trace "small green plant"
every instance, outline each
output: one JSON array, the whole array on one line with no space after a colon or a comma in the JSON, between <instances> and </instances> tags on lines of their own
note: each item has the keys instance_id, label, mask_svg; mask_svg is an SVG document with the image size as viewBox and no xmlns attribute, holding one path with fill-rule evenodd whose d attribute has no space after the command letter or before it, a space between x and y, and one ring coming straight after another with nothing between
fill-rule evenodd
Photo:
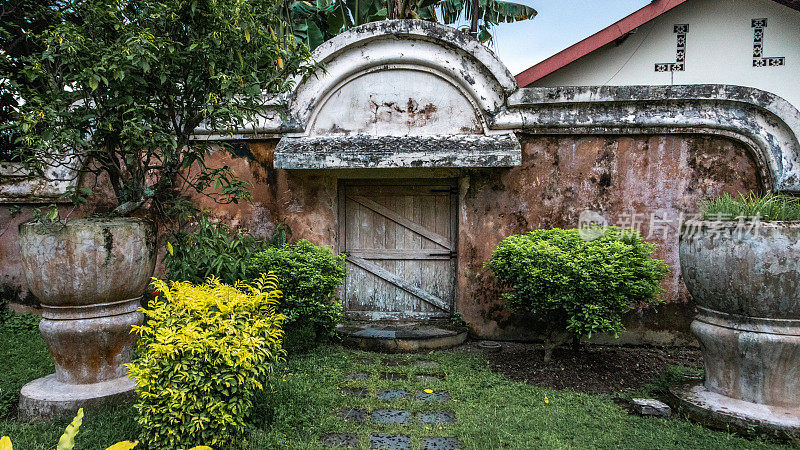
<instances>
[{"instance_id":1,"label":"small green plant","mask_svg":"<svg viewBox=\"0 0 800 450\"><path fill-rule=\"evenodd\" d=\"M346 275L344 255L333 253L329 247L316 245L306 240L301 240L296 243L269 248L255 254L248 261L248 274L251 276L268 271L274 272L280 281L278 286L284 297L277 310L288 318L285 327L287 333L286 346L289 351L305 351L319 344L333 339L336 334L336 325L341 321L343 308L336 294Z\"/></svg>"},{"instance_id":2,"label":"small green plant","mask_svg":"<svg viewBox=\"0 0 800 450\"><path fill-rule=\"evenodd\" d=\"M462 327L467 325L463 318L463 315L459 312L454 312L451 317L450 319L450 323L454 326L458 327Z\"/></svg>"},{"instance_id":3,"label":"small green plant","mask_svg":"<svg viewBox=\"0 0 800 450\"><path fill-rule=\"evenodd\" d=\"M659 304L662 291L659 284L669 271L664 261L651 258L654 246L643 241L639 234L610 227L593 240L584 240L579 229L562 229L538 230L526 234L510 236L500 243L485 266L493 272L504 291L502 295L510 309L521 318L541 325L545 331L545 362L550 360L553 349L570 338L578 338L601 332L608 332L617 335L623 330L622 317L637 303Z\"/></svg>"},{"instance_id":4,"label":"small green plant","mask_svg":"<svg viewBox=\"0 0 800 450\"><path fill-rule=\"evenodd\" d=\"M224 224L211 222L206 216L200 216L197 225L193 231L174 231L167 241L167 253L165 259L166 278L175 281L188 281L195 284L202 284L209 276L216 276L222 283L235 284L238 280L246 280L246 262L256 252L269 246L269 240L260 239L245 231L234 230Z\"/></svg>"},{"instance_id":5,"label":"small green plant","mask_svg":"<svg viewBox=\"0 0 800 450\"><path fill-rule=\"evenodd\" d=\"M746 194L740 193L736 197L727 193L712 199L701 202L701 209L704 220L738 221L741 217L746 220L756 218L763 221L800 221L800 198L775 193L759 194L751 192Z\"/></svg>"},{"instance_id":6,"label":"small green plant","mask_svg":"<svg viewBox=\"0 0 800 450\"><path fill-rule=\"evenodd\" d=\"M274 365L284 357L282 346L284 316L274 311L280 296L275 275L262 276L251 284L227 285L214 278L201 285L184 282L173 282L169 285L157 279L153 285L160 295L143 311L147 319L144 325L133 327L140 338L137 345L138 356L127 366L136 383L138 421L142 428L142 440L150 450L185 448L204 442L216 448L227 448L242 434L256 393L262 390Z\"/></svg>"},{"instance_id":7,"label":"small green plant","mask_svg":"<svg viewBox=\"0 0 800 450\"><path fill-rule=\"evenodd\" d=\"M43 223L52 223L58 220L59 214L59 208L54 204L50 204L47 208L43 209L39 207L32 208L32 220Z\"/></svg>"},{"instance_id":8,"label":"small green plant","mask_svg":"<svg viewBox=\"0 0 800 450\"><path fill-rule=\"evenodd\" d=\"M16 314L8 308L8 299L5 287L0 286L0 329L12 332L19 332L38 331L38 327L41 317L33 314Z\"/></svg>"}]
</instances>

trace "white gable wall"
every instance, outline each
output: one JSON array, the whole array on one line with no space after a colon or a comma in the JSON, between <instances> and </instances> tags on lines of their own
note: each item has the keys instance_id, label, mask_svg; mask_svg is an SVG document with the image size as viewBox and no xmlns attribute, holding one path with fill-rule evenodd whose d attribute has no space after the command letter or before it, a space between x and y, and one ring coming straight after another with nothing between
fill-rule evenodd
<instances>
[{"instance_id":1,"label":"white gable wall","mask_svg":"<svg viewBox=\"0 0 800 450\"><path fill-rule=\"evenodd\" d=\"M800 110L800 12L768 0L691 0L642 26L620 45L610 44L570 64L535 82L531 86L553 87L558 86L601 86L693 84L730 84L757 88L781 96ZM785 66L753 67L753 47L754 33L752 19L768 18L763 44L764 57L785 57ZM655 63L676 62L676 46L675 24L689 24L685 61L685 71L655 72Z\"/></svg>"}]
</instances>

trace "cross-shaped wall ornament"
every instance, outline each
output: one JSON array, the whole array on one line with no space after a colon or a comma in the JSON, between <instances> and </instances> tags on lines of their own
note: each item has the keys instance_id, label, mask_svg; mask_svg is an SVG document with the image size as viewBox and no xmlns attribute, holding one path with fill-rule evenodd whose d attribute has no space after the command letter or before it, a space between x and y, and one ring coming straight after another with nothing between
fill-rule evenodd
<instances>
[{"instance_id":1,"label":"cross-shaped wall ornament","mask_svg":"<svg viewBox=\"0 0 800 450\"><path fill-rule=\"evenodd\" d=\"M685 62L687 38L687 34L689 30L689 24L676 24L674 27L674 32L676 35L677 44L676 57L676 62L672 63L655 63L655 72L666 72L685 71Z\"/></svg>"}]
</instances>

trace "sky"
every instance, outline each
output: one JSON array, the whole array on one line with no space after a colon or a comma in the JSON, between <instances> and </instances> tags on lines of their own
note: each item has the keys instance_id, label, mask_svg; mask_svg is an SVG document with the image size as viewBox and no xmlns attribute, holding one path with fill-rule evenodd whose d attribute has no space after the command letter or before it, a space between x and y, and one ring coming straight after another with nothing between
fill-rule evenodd
<instances>
[{"instance_id":1,"label":"sky","mask_svg":"<svg viewBox=\"0 0 800 450\"><path fill-rule=\"evenodd\" d=\"M493 29L494 42L490 46L514 75L602 29L646 5L651 0L515 0L537 10L538 14L534 19L509 24L503 23Z\"/></svg>"}]
</instances>

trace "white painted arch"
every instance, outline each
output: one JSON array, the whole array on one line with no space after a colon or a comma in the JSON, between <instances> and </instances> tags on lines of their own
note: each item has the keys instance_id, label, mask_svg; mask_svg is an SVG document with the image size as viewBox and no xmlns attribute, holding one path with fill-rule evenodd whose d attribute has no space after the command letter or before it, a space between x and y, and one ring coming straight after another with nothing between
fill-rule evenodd
<instances>
[{"instance_id":1,"label":"white painted arch","mask_svg":"<svg viewBox=\"0 0 800 450\"><path fill-rule=\"evenodd\" d=\"M314 59L322 66L311 76L296 80L297 86L288 99L288 119L283 125L285 131L305 136L360 135L399 136L484 134L488 132L487 122L505 105L506 97L517 89L516 80L491 50L469 36L451 27L423 21L394 20L370 23L351 29L320 45L314 52Z\"/></svg>"}]
</instances>

